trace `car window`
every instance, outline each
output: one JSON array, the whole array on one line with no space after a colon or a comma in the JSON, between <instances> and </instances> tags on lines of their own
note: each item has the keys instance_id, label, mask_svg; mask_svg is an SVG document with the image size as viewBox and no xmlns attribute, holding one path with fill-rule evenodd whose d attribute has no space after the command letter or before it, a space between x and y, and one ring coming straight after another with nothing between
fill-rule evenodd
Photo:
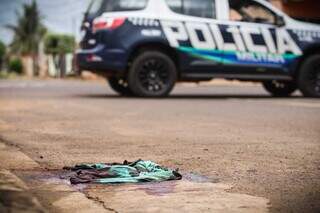
<instances>
[{"instance_id":1,"label":"car window","mask_svg":"<svg viewBox=\"0 0 320 213\"><path fill-rule=\"evenodd\" d=\"M167 3L170 9L175 12L178 13L186 15L204 18L214 18L216 17L215 12L215 1L213 0L166 0Z\"/></svg>"},{"instance_id":2,"label":"car window","mask_svg":"<svg viewBox=\"0 0 320 213\"><path fill-rule=\"evenodd\" d=\"M108 0L105 6L105 12L109 12L126 11L141 10L145 8L147 6L148 0Z\"/></svg>"},{"instance_id":3,"label":"car window","mask_svg":"<svg viewBox=\"0 0 320 213\"><path fill-rule=\"evenodd\" d=\"M93 14L98 12L100 10L104 0L92 0L90 3L88 8L87 11L89 14Z\"/></svg>"},{"instance_id":4,"label":"car window","mask_svg":"<svg viewBox=\"0 0 320 213\"><path fill-rule=\"evenodd\" d=\"M230 20L236 21L251 22L256 23L275 24L276 22L276 16L271 10L260 4L254 1L246 0L248 1L230 0L229 0L230 6Z\"/></svg>"},{"instance_id":5,"label":"car window","mask_svg":"<svg viewBox=\"0 0 320 213\"><path fill-rule=\"evenodd\" d=\"M179 13L183 14L182 0L166 0L166 1L168 5L171 10L177 13Z\"/></svg>"}]
</instances>

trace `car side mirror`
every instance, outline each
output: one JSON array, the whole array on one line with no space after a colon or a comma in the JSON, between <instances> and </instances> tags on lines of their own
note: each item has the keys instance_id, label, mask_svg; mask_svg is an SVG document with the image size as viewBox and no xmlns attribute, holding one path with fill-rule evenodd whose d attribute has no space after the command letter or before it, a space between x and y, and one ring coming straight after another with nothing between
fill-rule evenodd
<instances>
[{"instance_id":1,"label":"car side mirror","mask_svg":"<svg viewBox=\"0 0 320 213\"><path fill-rule=\"evenodd\" d=\"M285 20L283 16L277 16L276 19L276 24L278 27L282 27L285 26Z\"/></svg>"}]
</instances>

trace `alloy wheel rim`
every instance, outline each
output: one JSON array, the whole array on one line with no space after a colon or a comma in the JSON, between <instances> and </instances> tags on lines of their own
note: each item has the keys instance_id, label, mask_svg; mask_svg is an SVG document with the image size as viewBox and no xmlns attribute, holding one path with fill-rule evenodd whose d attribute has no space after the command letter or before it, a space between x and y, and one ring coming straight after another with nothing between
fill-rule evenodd
<instances>
[{"instance_id":1,"label":"alloy wheel rim","mask_svg":"<svg viewBox=\"0 0 320 213\"><path fill-rule=\"evenodd\" d=\"M144 61L139 70L138 75L139 80L142 87L149 92L158 93L167 89L168 85L169 77L168 67L166 63L160 59L149 59L145 61Z\"/></svg>"}]
</instances>

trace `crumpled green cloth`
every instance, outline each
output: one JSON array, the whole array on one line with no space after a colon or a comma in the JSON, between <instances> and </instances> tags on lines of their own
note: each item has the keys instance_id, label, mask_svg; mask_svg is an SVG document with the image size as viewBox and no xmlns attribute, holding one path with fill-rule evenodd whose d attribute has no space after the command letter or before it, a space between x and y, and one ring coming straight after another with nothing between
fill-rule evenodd
<instances>
[{"instance_id":1,"label":"crumpled green cloth","mask_svg":"<svg viewBox=\"0 0 320 213\"><path fill-rule=\"evenodd\" d=\"M71 175L70 180L71 184L90 183L110 184L117 183L128 183L151 182L158 182L172 180L178 180L182 179L182 175L176 170L172 170L161 166L151 161L139 160L131 163L126 161L122 164L116 164L118 163L110 164L99 163L97 164L86 164L76 165L75 167L63 168L74 171L75 173Z\"/></svg>"}]
</instances>

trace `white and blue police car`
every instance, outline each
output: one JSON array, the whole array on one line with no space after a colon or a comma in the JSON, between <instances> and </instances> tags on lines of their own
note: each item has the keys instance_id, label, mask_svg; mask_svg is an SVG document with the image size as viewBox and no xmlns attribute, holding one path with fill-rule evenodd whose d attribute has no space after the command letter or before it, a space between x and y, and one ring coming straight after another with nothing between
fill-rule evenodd
<instances>
[{"instance_id":1,"label":"white and blue police car","mask_svg":"<svg viewBox=\"0 0 320 213\"><path fill-rule=\"evenodd\" d=\"M85 18L82 28L85 33L77 54L78 65L80 69L93 71L106 77L111 87L121 95L131 95L143 97L163 97L169 94L177 81L205 81L217 78L261 82L265 89L275 96L288 96L298 89L307 97L320 97L320 26L314 24L301 22L291 18L264 0L94 0L90 6Z\"/></svg>"}]
</instances>

